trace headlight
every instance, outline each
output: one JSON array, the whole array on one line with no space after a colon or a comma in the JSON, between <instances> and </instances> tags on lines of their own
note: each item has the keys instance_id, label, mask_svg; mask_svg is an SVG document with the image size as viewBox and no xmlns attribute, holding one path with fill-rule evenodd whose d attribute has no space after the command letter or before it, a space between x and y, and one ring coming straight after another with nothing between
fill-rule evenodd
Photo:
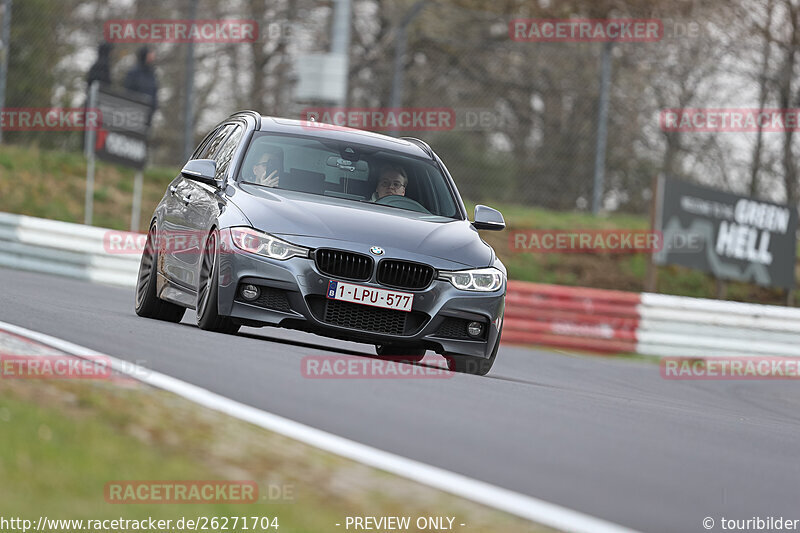
<instances>
[{"instance_id":1,"label":"headlight","mask_svg":"<svg viewBox=\"0 0 800 533\"><path fill-rule=\"evenodd\" d=\"M450 272L440 271L438 279L448 281L455 287L462 290L485 292L491 292L499 289L504 285L505 277L502 272L494 268L482 268L484 269L467 270Z\"/></svg>"},{"instance_id":2,"label":"headlight","mask_svg":"<svg viewBox=\"0 0 800 533\"><path fill-rule=\"evenodd\" d=\"M304 247L294 245L270 235L247 227L235 227L231 229L232 240L235 246L240 249L247 252L272 258L272 259L283 260L298 256L303 257L309 257L309 249Z\"/></svg>"}]
</instances>

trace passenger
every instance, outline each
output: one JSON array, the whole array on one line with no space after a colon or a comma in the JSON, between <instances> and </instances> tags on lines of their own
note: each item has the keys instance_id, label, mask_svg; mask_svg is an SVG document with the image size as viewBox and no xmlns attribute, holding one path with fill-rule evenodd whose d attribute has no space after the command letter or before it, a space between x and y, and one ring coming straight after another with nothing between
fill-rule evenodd
<instances>
[{"instance_id":1,"label":"passenger","mask_svg":"<svg viewBox=\"0 0 800 533\"><path fill-rule=\"evenodd\" d=\"M269 187L278 187L281 175L282 159L280 149L276 148L271 148L262 153L257 163L252 168L252 175L247 180L257 184Z\"/></svg>"}]
</instances>

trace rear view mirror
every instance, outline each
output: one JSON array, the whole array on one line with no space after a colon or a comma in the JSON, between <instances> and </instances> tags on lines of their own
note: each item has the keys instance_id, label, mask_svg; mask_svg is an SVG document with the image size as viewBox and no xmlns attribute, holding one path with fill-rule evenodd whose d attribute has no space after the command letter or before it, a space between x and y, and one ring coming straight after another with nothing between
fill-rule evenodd
<instances>
[{"instance_id":1,"label":"rear view mirror","mask_svg":"<svg viewBox=\"0 0 800 533\"><path fill-rule=\"evenodd\" d=\"M497 231L505 229L505 222L501 213L494 209L484 205L476 205L474 213L474 220L473 225L476 229L483 230L493 230Z\"/></svg>"},{"instance_id":2,"label":"rear view mirror","mask_svg":"<svg viewBox=\"0 0 800 533\"><path fill-rule=\"evenodd\" d=\"M357 171L367 171L368 169L366 162L362 161L356 161L334 156L329 156L326 161L326 165L351 172Z\"/></svg>"},{"instance_id":3,"label":"rear view mirror","mask_svg":"<svg viewBox=\"0 0 800 533\"><path fill-rule=\"evenodd\" d=\"M216 162L211 159L195 159L188 161L181 171L181 174L184 178L214 186L218 185L216 178Z\"/></svg>"}]
</instances>

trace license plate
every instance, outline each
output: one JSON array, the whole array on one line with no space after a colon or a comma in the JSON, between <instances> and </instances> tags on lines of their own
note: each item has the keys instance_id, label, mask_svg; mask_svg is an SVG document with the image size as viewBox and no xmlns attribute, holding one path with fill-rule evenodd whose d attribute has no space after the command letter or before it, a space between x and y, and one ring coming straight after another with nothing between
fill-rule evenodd
<instances>
[{"instance_id":1,"label":"license plate","mask_svg":"<svg viewBox=\"0 0 800 533\"><path fill-rule=\"evenodd\" d=\"M389 309L411 312L414 294L359 285L331 280L328 287L327 298Z\"/></svg>"}]
</instances>

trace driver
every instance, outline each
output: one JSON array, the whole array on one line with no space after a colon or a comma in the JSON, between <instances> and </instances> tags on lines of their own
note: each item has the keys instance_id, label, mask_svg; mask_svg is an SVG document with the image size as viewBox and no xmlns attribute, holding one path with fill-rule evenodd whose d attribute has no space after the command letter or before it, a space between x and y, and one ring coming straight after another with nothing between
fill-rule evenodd
<instances>
[{"instance_id":1,"label":"driver","mask_svg":"<svg viewBox=\"0 0 800 533\"><path fill-rule=\"evenodd\" d=\"M408 178L405 171L401 166L391 164L385 166L380 169L376 190L370 199L370 201L374 202L387 196L394 195L405 196L406 188L408 182Z\"/></svg>"}]
</instances>

